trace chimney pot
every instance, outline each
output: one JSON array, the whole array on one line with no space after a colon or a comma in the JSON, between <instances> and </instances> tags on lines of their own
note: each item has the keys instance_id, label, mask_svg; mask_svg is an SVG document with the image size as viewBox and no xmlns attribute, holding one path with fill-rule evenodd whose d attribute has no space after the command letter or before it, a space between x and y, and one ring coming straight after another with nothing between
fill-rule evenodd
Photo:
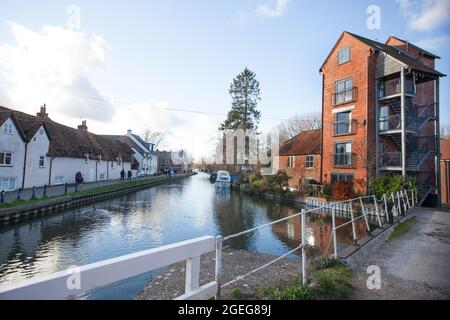
<instances>
[{"instance_id":1,"label":"chimney pot","mask_svg":"<svg viewBox=\"0 0 450 320\"><path fill-rule=\"evenodd\" d=\"M37 116L38 117L44 119L48 118L48 114L46 112L46 104L44 104L44 105L40 107L40 111L36 114Z\"/></svg>"},{"instance_id":2,"label":"chimney pot","mask_svg":"<svg viewBox=\"0 0 450 320\"><path fill-rule=\"evenodd\" d=\"M78 126L78 130L87 132L88 131L87 122L86 120L83 120L81 125Z\"/></svg>"}]
</instances>

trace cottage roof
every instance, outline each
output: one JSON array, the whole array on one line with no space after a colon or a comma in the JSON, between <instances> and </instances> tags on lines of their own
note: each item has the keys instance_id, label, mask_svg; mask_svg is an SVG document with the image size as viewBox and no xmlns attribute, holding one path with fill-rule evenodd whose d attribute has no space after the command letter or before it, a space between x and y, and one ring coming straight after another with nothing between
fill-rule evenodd
<instances>
[{"instance_id":1,"label":"cottage roof","mask_svg":"<svg viewBox=\"0 0 450 320\"><path fill-rule=\"evenodd\" d=\"M321 128L316 130L304 131L284 143L281 147L279 152L281 156L307 155L320 154L321 150L321 142L322 132Z\"/></svg>"}]
</instances>

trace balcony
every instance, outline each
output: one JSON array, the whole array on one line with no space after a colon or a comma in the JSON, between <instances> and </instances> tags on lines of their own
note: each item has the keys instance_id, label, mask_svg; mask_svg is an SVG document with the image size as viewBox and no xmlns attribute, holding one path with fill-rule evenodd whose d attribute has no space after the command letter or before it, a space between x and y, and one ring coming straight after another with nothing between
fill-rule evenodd
<instances>
[{"instance_id":1,"label":"balcony","mask_svg":"<svg viewBox=\"0 0 450 320\"><path fill-rule=\"evenodd\" d=\"M395 79L389 80L382 83L379 89L378 95L379 99L383 99L389 97L399 95L401 92L401 81L400 77ZM407 79L406 78L405 85L405 93L408 95L415 95L416 93L416 89L413 80Z\"/></svg>"},{"instance_id":2,"label":"balcony","mask_svg":"<svg viewBox=\"0 0 450 320\"><path fill-rule=\"evenodd\" d=\"M401 152L385 152L381 154L380 155L378 161L378 166L381 168L398 168L402 166L402 161Z\"/></svg>"},{"instance_id":3,"label":"balcony","mask_svg":"<svg viewBox=\"0 0 450 320\"><path fill-rule=\"evenodd\" d=\"M332 156L332 165L336 168L351 168L356 166L357 153L352 153L348 152L346 153L334 153Z\"/></svg>"},{"instance_id":4,"label":"balcony","mask_svg":"<svg viewBox=\"0 0 450 320\"><path fill-rule=\"evenodd\" d=\"M337 106L357 101L358 90L357 86L352 88L348 89L338 92L333 93L332 96L332 104L333 106Z\"/></svg>"},{"instance_id":5,"label":"balcony","mask_svg":"<svg viewBox=\"0 0 450 320\"><path fill-rule=\"evenodd\" d=\"M382 132L393 131L402 129L401 128L401 115L397 114L398 115L393 115L381 117L380 116L378 120L379 126L379 131Z\"/></svg>"},{"instance_id":6,"label":"balcony","mask_svg":"<svg viewBox=\"0 0 450 320\"><path fill-rule=\"evenodd\" d=\"M348 121L338 121L332 124L331 133L333 137L343 136L348 135L353 135L357 133L357 120L352 120Z\"/></svg>"}]
</instances>

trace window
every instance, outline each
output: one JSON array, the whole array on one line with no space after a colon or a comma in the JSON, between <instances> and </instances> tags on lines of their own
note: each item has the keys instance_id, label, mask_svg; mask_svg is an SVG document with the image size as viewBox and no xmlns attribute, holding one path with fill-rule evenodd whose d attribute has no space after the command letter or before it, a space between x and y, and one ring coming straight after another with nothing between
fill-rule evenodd
<instances>
[{"instance_id":1,"label":"window","mask_svg":"<svg viewBox=\"0 0 450 320\"><path fill-rule=\"evenodd\" d=\"M12 135L13 133L13 124L9 121L5 123L3 129L3 133L5 134Z\"/></svg>"},{"instance_id":2,"label":"window","mask_svg":"<svg viewBox=\"0 0 450 320\"><path fill-rule=\"evenodd\" d=\"M289 156L288 159L288 168L294 168L295 166L295 157L293 156Z\"/></svg>"},{"instance_id":3,"label":"window","mask_svg":"<svg viewBox=\"0 0 450 320\"><path fill-rule=\"evenodd\" d=\"M335 105L340 104L354 100L353 99L353 87L352 78L348 78L348 79L341 80L336 82L335 87Z\"/></svg>"},{"instance_id":4,"label":"window","mask_svg":"<svg viewBox=\"0 0 450 320\"><path fill-rule=\"evenodd\" d=\"M345 63L349 61L350 61L350 47L346 47L341 49L338 51L338 64L340 65Z\"/></svg>"},{"instance_id":5,"label":"window","mask_svg":"<svg viewBox=\"0 0 450 320\"><path fill-rule=\"evenodd\" d=\"M345 142L343 143L336 143L335 145L334 164L337 166L351 166L352 164L352 146L351 142Z\"/></svg>"},{"instance_id":6,"label":"window","mask_svg":"<svg viewBox=\"0 0 450 320\"><path fill-rule=\"evenodd\" d=\"M0 178L0 191L10 191L15 190L16 186L16 179L14 178Z\"/></svg>"},{"instance_id":7,"label":"window","mask_svg":"<svg viewBox=\"0 0 450 320\"><path fill-rule=\"evenodd\" d=\"M12 162L13 154L9 152L0 152L0 166L12 166Z\"/></svg>"},{"instance_id":8,"label":"window","mask_svg":"<svg viewBox=\"0 0 450 320\"><path fill-rule=\"evenodd\" d=\"M40 156L39 158L38 165L40 168L45 168L45 156Z\"/></svg>"},{"instance_id":9,"label":"window","mask_svg":"<svg viewBox=\"0 0 450 320\"><path fill-rule=\"evenodd\" d=\"M354 179L354 175L353 174L343 173L335 173L331 175L332 184L334 182L341 181L345 181L353 183Z\"/></svg>"},{"instance_id":10,"label":"window","mask_svg":"<svg viewBox=\"0 0 450 320\"><path fill-rule=\"evenodd\" d=\"M106 180L105 176L106 177L107 176L103 173L101 174L100 175L99 179L102 180Z\"/></svg>"},{"instance_id":11,"label":"window","mask_svg":"<svg viewBox=\"0 0 450 320\"><path fill-rule=\"evenodd\" d=\"M306 158L306 163L305 167L308 168L313 168L314 166L314 156L312 155L307 155Z\"/></svg>"},{"instance_id":12,"label":"window","mask_svg":"<svg viewBox=\"0 0 450 320\"><path fill-rule=\"evenodd\" d=\"M64 184L64 176L58 176L54 178L54 184L56 185L60 185Z\"/></svg>"},{"instance_id":13,"label":"window","mask_svg":"<svg viewBox=\"0 0 450 320\"><path fill-rule=\"evenodd\" d=\"M336 114L335 117L335 134L338 135L343 135L352 133L351 111L347 111L349 112L341 112Z\"/></svg>"}]
</instances>

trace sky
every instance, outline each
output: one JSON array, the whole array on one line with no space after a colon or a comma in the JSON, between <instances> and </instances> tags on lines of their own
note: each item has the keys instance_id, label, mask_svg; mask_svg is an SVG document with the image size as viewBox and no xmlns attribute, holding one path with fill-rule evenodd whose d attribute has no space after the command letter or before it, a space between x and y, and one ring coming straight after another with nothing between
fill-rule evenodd
<instances>
[{"instance_id":1,"label":"sky","mask_svg":"<svg viewBox=\"0 0 450 320\"><path fill-rule=\"evenodd\" d=\"M436 69L450 75L450 0L329 1L273 0L211 0L49 1L1 0L0 5L0 105L34 114L44 102L52 120L74 127L86 119L90 131L99 134L125 134L128 128L139 134L148 129L167 132L163 147L173 150L186 149L197 159L211 154L219 125L225 118L231 104L228 88L233 78L247 66L255 72L260 84L262 100L259 105L262 115L260 130L267 131L292 116L321 111L321 78L319 68L343 31L349 31L384 43L390 34L403 38L440 56ZM441 122L450 124L450 81L445 77L441 82Z\"/></svg>"}]
</instances>

